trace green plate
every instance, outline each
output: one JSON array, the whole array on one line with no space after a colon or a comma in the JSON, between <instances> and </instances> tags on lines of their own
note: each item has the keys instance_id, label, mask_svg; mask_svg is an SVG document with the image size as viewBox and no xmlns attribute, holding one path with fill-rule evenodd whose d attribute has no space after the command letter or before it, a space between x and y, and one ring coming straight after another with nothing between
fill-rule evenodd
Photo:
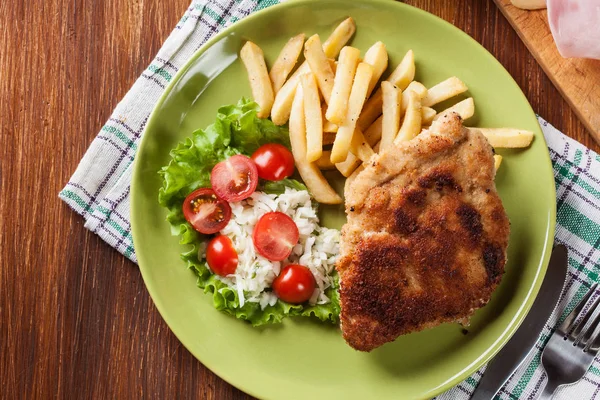
<instances>
[{"instance_id":1,"label":"green plate","mask_svg":"<svg viewBox=\"0 0 600 400\"><path fill-rule=\"evenodd\" d=\"M132 229L139 265L148 290L163 318L187 349L216 374L242 390L260 398L342 398L347 399L382 398L428 398L446 390L463 380L498 352L518 327L533 302L544 276L553 240L555 221L555 193L553 175L546 144L534 114L522 92L507 72L486 50L457 28L423 11L392 1L324 1L291 1L259 12L226 29L203 46L177 75L158 104L149 122L137 155L132 187ZM489 127L509 126L532 130L537 135L530 149L518 151L501 151L504 160L497 177L497 184L512 224L507 268L502 283L487 306L477 312L466 335L458 324L450 324L402 337L369 353L357 352L345 344L338 328L304 318L286 320L282 325L258 329L215 310L210 297L197 288L195 277L179 258L182 248L170 233L165 211L158 205L157 194L161 183L157 171L169 161L169 150L193 131L212 122L220 105L234 103L242 96L251 96L246 73L237 55L245 39L251 39L263 48L268 62L272 62L287 39L300 32L319 33L324 39L338 22L349 16L355 19L358 31L351 44L364 51L375 41L383 41L387 46L392 66L396 65L407 50L414 49L417 66L417 79L429 86L456 74L467 84L476 104L476 115L469 123ZM327 226L340 227L344 219L338 209L323 209L323 221Z\"/></svg>"}]
</instances>

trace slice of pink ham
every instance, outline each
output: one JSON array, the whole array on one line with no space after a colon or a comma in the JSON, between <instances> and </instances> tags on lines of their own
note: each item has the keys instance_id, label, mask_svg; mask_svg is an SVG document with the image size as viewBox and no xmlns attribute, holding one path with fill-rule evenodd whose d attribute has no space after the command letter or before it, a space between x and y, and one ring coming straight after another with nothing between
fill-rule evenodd
<instances>
[{"instance_id":1,"label":"slice of pink ham","mask_svg":"<svg viewBox=\"0 0 600 400\"><path fill-rule=\"evenodd\" d=\"M551 31L559 51L562 56L566 58L570 57L600 59L600 0L547 0L548 16Z\"/></svg>"}]
</instances>

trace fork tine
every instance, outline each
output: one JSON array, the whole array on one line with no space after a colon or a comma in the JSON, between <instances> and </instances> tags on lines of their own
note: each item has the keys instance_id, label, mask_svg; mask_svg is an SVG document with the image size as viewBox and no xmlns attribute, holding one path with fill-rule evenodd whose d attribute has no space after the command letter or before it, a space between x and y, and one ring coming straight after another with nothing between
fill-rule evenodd
<instances>
[{"instance_id":1,"label":"fork tine","mask_svg":"<svg viewBox=\"0 0 600 400\"><path fill-rule=\"evenodd\" d=\"M591 336L591 338L586 345L583 350L583 351L588 352L588 351L595 355L598 351L600 348L600 323L596 328Z\"/></svg>"},{"instance_id":2,"label":"fork tine","mask_svg":"<svg viewBox=\"0 0 600 400\"><path fill-rule=\"evenodd\" d=\"M574 322L577 318L588 301L591 296L597 288L596 282L589 290L583 298L577 305L571 313L565 318L564 322L560 325L559 330L566 336L568 332L572 329Z\"/></svg>"},{"instance_id":3,"label":"fork tine","mask_svg":"<svg viewBox=\"0 0 600 400\"><path fill-rule=\"evenodd\" d=\"M586 314L570 335L570 337L576 337L573 345L577 345L581 342L586 345L590 342L590 338L595 330L600 320L600 309L597 307L600 303L600 297L598 297L593 303L589 310L586 313Z\"/></svg>"}]
</instances>

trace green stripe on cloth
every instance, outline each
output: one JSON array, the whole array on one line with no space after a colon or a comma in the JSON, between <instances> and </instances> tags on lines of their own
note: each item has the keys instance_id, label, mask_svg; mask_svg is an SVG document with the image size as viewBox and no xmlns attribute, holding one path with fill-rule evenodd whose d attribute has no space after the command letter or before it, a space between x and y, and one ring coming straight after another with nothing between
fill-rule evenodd
<instances>
[{"instance_id":1,"label":"green stripe on cloth","mask_svg":"<svg viewBox=\"0 0 600 400\"><path fill-rule=\"evenodd\" d=\"M581 212L568 204L564 203L557 211L557 220L561 226L565 228L592 246L596 245L597 242L600 237L600 225L593 221Z\"/></svg>"},{"instance_id":2,"label":"green stripe on cloth","mask_svg":"<svg viewBox=\"0 0 600 400\"><path fill-rule=\"evenodd\" d=\"M580 286L563 311L561 316L556 324L558 325L562 324L569 314L574 310L577 305L583 298L587 292L589 288L582 286Z\"/></svg>"},{"instance_id":3,"label":"green stripe on cloth","mask_svg":"<svg viewBox=\"0 0 600 400\"><path fill-rule=\"evenodd\" d=\"M577 150L575 154L574 159L575 164L580 165L583 156L583 152L581 150Z\"/></svg>"},{"instance_id":4,"label":"green stripe on cloth","mask_svg":"<svg viewBox=\"0 0 600 400\"><path fill-rule=\"evenodd\" d=\"M114 135L130 148L134 150L137 150L137 144L133 141L127 137L127 135L117 128L113 126L108 125L104 125L101 130Z\"/></svg>"},{"instance_id":5,"label":"green stripe on cloth","mask_svg":"<svg viewBox=\"0 0 600 400\"><path fill-rule=\"evenodd\" d=\"M75 201L83 210L84 212L88 212L92 210L92 204L85 202L84 200L71 190L63 189L59 194L59 195Z\"/></svg>"},{"instance_id":6,"label":"green stripe on cloth","mask_svg":"<svg viewBox=\"0 0 600 400\"><path fill-rule=\"evenodd\" d=\"M216 23L220 25L224 25L224 21L225 23L223 16L218 14L218 13L213 10L209 8L206 8L205 11Z\"/></svg>"},{"instance_id":7,"label":"green stripe on cloth","mask_svg":"<svg viewBox=\"0 0 600 400\"><path fill-rule=\"evenodd\" d=\"M511 393L511 395L517 397L515 398L520 398L523 392L529 383L537 369L540 364L540 357L538 354L531 363L527 367L524 374L521 377L519 381L516 386Z\"/></svg>"},{"instance_id":8,"label":"green stripe on cloth","mask_svg":"<svg viewBox=\"0 0 600 400\"><path fill-rule=\"evenodd\" d=\"M600 190L596 189L590 183L585 180L575 179L576 174L570 171L570 166L575 166L573 163L567 162L568 166L562 165L557 171L558 173L555 178L557 185L565 181L572 181L576 183L580 187L586 191L591 195L600 198Z\"/></svg>"},{"instance_id":9,"label":"green stripe on cloth","mask_svg":"<svg viewBox=\"0 0 600 400\"><path fill-rule=\"evenodd\" d=\"M255 12L266 8L270 6L275 5L279 3L277 0L261 0L263 1L259 1L257 6L254 10Z\"/></svg>"},{"instance_id":10,"label":"green stripe on cloth","mask_svg":"<svg viewBox=\"0 0 600 400\"><path fill-rule=\"evenodd\" d=\"M596 267L592 264L587 266L577 262L575 259L571 258L570 257L568 262L570 267L574 268L576 270L586 274L589 280L594 281L596 281L598 277L598 267ZM594 270L590 270L589 268L594 268Z\"/></svg>"},{"instance_id":11,"label":"green stripe on cloth","mask_svg":"<svg viewBox=\"0 0 600 400\"><path fill-rule=\"evenodd\" d=\"M469 384L474 388L477 386L477 380L472 377L469 377L464 381Z\"/></svg>"},{"instance_id":12,"label":"green stripe on cloth","mask_svg":"<svg viewBox=\"0 0 600 400\"><path fill-rule=\"evenodd\" d=\"M170 82L173 76L162 68L151 64L148 68L148 70L162 77L168 82Z\"/></svg>"},{"instance_id":13,"label":"green stripe on cloth","mask_svg":"<svg viewBox=\"0 0 600 400\"><path fill-rule=\"evenodd\" d=\"M106 220L106 223L126 238L132 240L131 234L130 232L125 230L121 225L114 220L110 218ZM133 253L134 249L132 246L127 246L127 250Z\"/></svg>"}]
</instances>

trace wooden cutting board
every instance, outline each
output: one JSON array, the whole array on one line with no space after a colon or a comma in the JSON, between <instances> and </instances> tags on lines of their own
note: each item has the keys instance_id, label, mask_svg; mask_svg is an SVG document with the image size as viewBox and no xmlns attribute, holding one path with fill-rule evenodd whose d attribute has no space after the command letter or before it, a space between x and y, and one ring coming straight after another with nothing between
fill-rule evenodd
<instances>
[{"instance_id":1,"label":"wooden cutting board","mask_svg":"<svg viewBox=\"0 0 600 400\"><path fill-rule=\"evenodd\" d=\"M598 143L600 143L600 60L578 59L565 59L558 52L549 28L546 10L527 11L514 7L509 0L494 0L497 5L516 31L525 44L551 80L576 113Z\"/></svg>"}]
</instances>

